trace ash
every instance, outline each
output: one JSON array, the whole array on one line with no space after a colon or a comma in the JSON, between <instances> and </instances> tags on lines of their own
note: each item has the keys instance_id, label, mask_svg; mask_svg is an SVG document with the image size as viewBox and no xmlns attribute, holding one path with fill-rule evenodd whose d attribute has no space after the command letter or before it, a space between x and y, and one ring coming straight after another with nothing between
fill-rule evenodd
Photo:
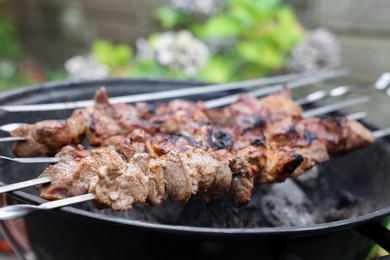
<instances>
[{"instance_id":1,"label":"ash","mask_svg":"<svg viewBox=\"0 0 390 260\"><path fill-rule=\"evenodd\" d=\"M99 210L91 203L82 205L84 209L115 217L123 218L161 224L225 228L246 228L292 226L307 226L315 224L354 217L361 214L360 200L348 191L334 189L322 175L318 167L316 167L296 179L288 179L281 183L257 186L248 205L237 207L229 197L228 193L218 195L208 202L203 199L201 194L193 198L185 205L171 201L165 201L161 204L154 207L144 204L135 205L132 210L124 212L115 211L109 208Z\"/></svg>"}]
</instances>

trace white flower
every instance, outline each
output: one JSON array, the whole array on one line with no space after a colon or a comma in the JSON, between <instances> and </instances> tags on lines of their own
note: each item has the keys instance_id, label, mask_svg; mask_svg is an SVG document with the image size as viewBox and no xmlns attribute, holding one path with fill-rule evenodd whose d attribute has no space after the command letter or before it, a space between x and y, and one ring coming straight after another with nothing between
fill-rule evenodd
<instances>
[{"instance_id":1,"label":"white flower","mask_svg":"<svg viewBox=\"0 0 390 260\"><path fill-rule=\"evenodd\" d=\"M336 67L340 65L341 61L340 54L340 45L335 35L326 29L320 28L309 32L305 38L294 48L291 54L290 65L293 70L301 72L307 72L316 71L324 69L331 69Z\"/></svg>"},{"instance_id":2,"label":"white flower","mask_svg":"<svg viewBox=\"0 0 390 260\"><path fill-rule=\"evenodd\" d=\"M172 32L166 32L159 35L154 43L155 58L158 63L164 66L166 66L173 70L182 72L188 76L193 76L207 63L210 53L208 47L202 42L194 37L189 31L184 30L176 33Z\"/></svg>"},{"instance_id":3,"label":"white flower","mask_svg":"<svg viewBox=\"0 0 390 260\"><path fill-rule=\"evenodd\" d=\"M153 59L154 52L152 47L149 45L148 41L144 38L139 38L135 41L136 53L135 59L140 60L149 60Z\"/></svg>"},{"instance_id":4,"label":"white flower","mask_svg":"<svg viewBox=\"0 0 390 260\"><path fill-rule=\"evenodd\" d=\"M13 77L16 73L17 68L16 67L14 63L8 60L1 60L0 58L0 78L9 79Z\"/></svg>"},{"instance_id":5,"label":"white flower","mask_svg":"<svg viewBox=\"0 0 390 260\"><path fill-rule=\"evenodd\" d=\"M91 55L86 56L75 56L66 61L64 65L65 68L68 73L68 77L72 79L100 79L108 77L110 71L108 65L100 64L95 56Z\"/></svg>"},{"instance_id":6,"label":"white flower","mask_svg":"<svg viewBox=\"0 0 390 260\"><path fill-rule=\"evenodd\" d=\"M196 14L203 15L208 17L216 13L217 11L220 7L225 1L226 0L171 0L170 5L174 8L178 10L180 10L188 14Z\"/></svg>"}]
</instances>

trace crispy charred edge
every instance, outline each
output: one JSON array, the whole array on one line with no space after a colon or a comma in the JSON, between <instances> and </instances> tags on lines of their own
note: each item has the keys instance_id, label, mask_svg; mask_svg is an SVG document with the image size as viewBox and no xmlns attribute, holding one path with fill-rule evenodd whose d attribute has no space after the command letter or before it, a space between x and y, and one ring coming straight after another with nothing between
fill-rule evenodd
<instances>
[{"instance_id":1,"label":"crispy charred edge","mask_svg":"<svg viewBox=\"0 0 390 260\"><path fill-rule=\"evenodd\" d=\"M306 147L315 142L322 142L331 155L335 155L372 144L375 141L372 132L362 124L354 120L351 120L346 117L324 118L326 119L311 117L303 118L299 116L292 117L281 118L277 121L270 124L266 125L265 129L267 142L276 142L282 145L297 147Z\"/></svg>"}]
</instances>

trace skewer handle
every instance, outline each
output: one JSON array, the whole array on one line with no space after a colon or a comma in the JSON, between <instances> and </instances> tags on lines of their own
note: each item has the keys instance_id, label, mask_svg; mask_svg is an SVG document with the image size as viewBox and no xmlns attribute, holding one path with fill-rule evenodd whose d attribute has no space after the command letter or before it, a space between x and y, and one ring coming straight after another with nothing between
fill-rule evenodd
<instances>
[{"instance_id":1,"label":"skewer handle","mask_svg":"<svg viewBox=\"0 0 390 260\"><path fill-rule=\"evenodd\" d=\"M1 139L0 137L0 142L6 142L17 141L21 141L26 139L23 137L2 137Z\"/></svg>"},{"instance_id":2,"label":"skewer handle","mask_svg":"<svg viewBox=\"0 0 390 260\"><path fill-rule=\"evenodd\" d=\"M4 221L5 220L13 220L24 216L36 210L42 209L46 210L51 209L67 206L83 202L89 201L95 199L95 195L90 193L81 195L60 200L44 203L40 205L31 205L25 204L6 206L0 209L0 220Z\"/></svg>"},{"instance_id":3,"label":"skewer handle","mask_svg":"<svg viewBox=\"0 0 390 260\"><path fill-rule=\"evenodd\" d=\"M43 178L39 178L21 182L12 184L5 185L1 187L0 188L0 193L3 193L11 191L17 190L28 187L35 186L37 185L51 182L50 178L46 177L41 177Z\"/></svg>"}]
</instances>

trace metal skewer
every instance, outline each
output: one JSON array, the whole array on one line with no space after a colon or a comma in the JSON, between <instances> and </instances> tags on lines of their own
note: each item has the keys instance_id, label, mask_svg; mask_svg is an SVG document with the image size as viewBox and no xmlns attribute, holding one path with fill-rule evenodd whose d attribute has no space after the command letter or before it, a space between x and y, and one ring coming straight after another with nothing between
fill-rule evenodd
<instances>
[{"instance_id":1,"label":"metal skewer","mask_svg":"<svg viewBox=\"0 0 390 260\"><path fill-rule=\"evenodd\" d=\"M21 127L22 126L27 124L25 123L11 123L7 124L0 126L0 129L1 131L10 133L11 132L17 128Z\"/></svg>"},{"instance_id":2,"label":"metal skewer","mask_svg":"<svg viewBox=\"0 0 390 260\"><path fill-rule=\"evenodd\" d=\"M38 185L51 182L51 179L47 177L40 177L42 178L38 178L26 181L16 183L2 186L0 188L0 193L3 193L17 190L21 189Z\"/></svg>"},{"instance_id":3,"label":"metal skewer","mask_svg":"<svg viewBox=\"0 0 390 260\"><path fill-rule=\"evenodd\" d=\"M357 93L361 94L364 93L366 94L370 92L386 89L390 84L390 72L385 72L378 78L374 84L362 87L345 86L341 86L334 88L330 90L320 90L312 93L303 98L296 100L297 104L304 105L314 102L322 100L328 97L338 97L346 95L352 93Z\"/></svg>"},{"instance_id":4,"label":"metal skewer","mask_svg":"<svg viewBox=\"0 0 390 260\"><path fill-rule=\"evenodd\" d=\"M338 111L345 108L365 103L369 101L369 97L365 96L363 97L362 97L351 99L346 100L332 104L327 105L320 107L311 109L303 112L302 116L306 117L313 116L317 116L332 112Z\"/></svg>"},{"instance_id":5,"label":"metal skewer","mask_svg":"<svg viewBox=\"0 0 390 260\"><path fill-rule=\"evenodd\" d=\"M143 101L160 100L162 99L173 98L210 93L214 92L238 89L246 89L266 85L287 82L299 78L322 78L326 79L339 77L347 75L349 71L343 68L342 70L326 71L315 73L309 73L285 75L237 82L210 85L204 86L170 90L147 93L110 98L110 102L113 104L118 103L131 103ZM84 100L82 101L67 102L31 105L10 105L0 106L0 110L11 112L20 112L43 111L58 110L73 109L94 105L94 100Z\"/></svg>"},{"instance_id":6,"label":"metal skewer","mask_svg":"<svg viewBox=\"0 0 390 260\"><path fill-rule=\"evenodd\" d=\"M57 157L32 157L18 158L14 158L0 155L0 159L2 159L16 162L21 163L55 163L59 161L59 158Z\"/></svg>"},{"instance_id":7,"label":"metal skewer","mask_svg":"<svg viewBox=\"0 0 390 260\"><path fill-rule=\"evenodd\" d=\"M90 193L77 196L59 200L49 202L38 205L33 205L25 204L6 206L0 209L0 220L11 220L22 217L36 210L45 210L58 208L75 204L95 199L95 195Z\"/></svg>"},{"instance_id":8,"label":"metal skewer","mask_svg":"<svg viewBox=\"0 0 390 260\"><path fill-rule=\"evenodd\" d=\"M325 74L308 77L289 82L285 84L280 84L261 89L249 91L247 93L255 97L259 97L274 93L283 90L283 88L287 88L292 89L309 85L321 82L330 79L346 75L347 71L341 70L343 71L336 71L332 73ZM238 100L241 94L236 94L210 100L204 102L204 106L208 108L214 108L224 106L232 103Z\"/></svg>"}]
</instances>

